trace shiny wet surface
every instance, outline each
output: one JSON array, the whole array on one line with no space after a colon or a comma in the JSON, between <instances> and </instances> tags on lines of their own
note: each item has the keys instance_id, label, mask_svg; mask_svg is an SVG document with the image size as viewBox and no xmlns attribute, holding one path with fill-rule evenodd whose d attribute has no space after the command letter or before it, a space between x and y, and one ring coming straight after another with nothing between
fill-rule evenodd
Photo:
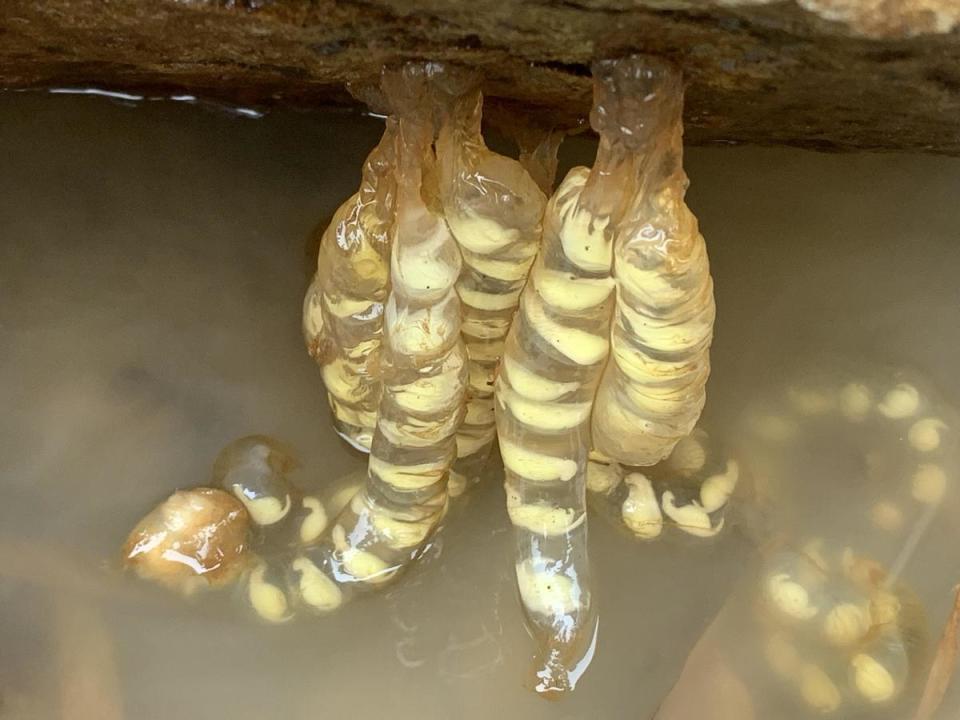
<instances>
[{"instance_id":1,"label":"shiny wet surface","mask_svg":"<svg viewBox=\"0 0 960 720\"><path fill-rule=\"evenodd\" d=\"M749 497L722 540L704 543L675 535L653 544L636 544L597 519L589 527L601 629L595 659L575 695L559 704L544 703L523 687L532 652L513 587L511 545L498 470L453 509L429 559L386 593L351 604L332 617L276 626L258 625L230 594L187 603L118 573L118 546L139 517L175 489L205 483L219 448L238 436L263 432L292 443L304 465L297 482L318 489L363 463L333 435L317 369L303 350L299 309L311 269L309 234L357 185L361 160L379 136L380 122L347 116L276 113L256 121L164 102L128 109L100 99L4 94L0 96L0 445L0 690L2 718L317 717L349 712L353 717L525 717L613 718L650 716L677 677L688 653L756 557ZM797 365L814 363L824 351L917 370L954 406L960 399L956 369L960 211L954 202L960 171L956 160L897 156L830 156L782 150L690 149L687 155L691 205L706 236L715 280L718 314L707 416L714 425L732 428L753 396L776 391ZM957 499L948 496L938 521L904 572L938 628L960 573L960 553L947 541ZM593 156L590 144L577 140L564 146L562 169Z\"/></svg>"}]
</instances>

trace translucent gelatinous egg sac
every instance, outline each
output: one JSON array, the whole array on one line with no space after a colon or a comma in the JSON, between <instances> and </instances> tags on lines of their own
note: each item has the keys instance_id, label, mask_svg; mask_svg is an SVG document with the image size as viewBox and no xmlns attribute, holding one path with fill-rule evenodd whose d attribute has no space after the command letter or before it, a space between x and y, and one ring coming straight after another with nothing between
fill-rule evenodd
<instances>
[{"instance_id":1,"label":"translucent gelatinous egg sac","mask_svg":"<svg viewBox=\"0 0 960 720\"><path fill-rule=\"evenodd\" d=\"M470 363L466 415L457 435L458 460L451 473L451 494L458 494L466 484L479 479L496 435L494 412L494 377L521 293L540 242L542 214L547 199L521 163L487 149L481 133L482 94L472 86L452 102L452 108L437 141L441 198L447 223L459 247L464 262L456 286L461 302L462 333Z\"/></svg>"},{"instance_id":2,"label":"translucent gelatinous egg sac","mask_svg":"<svg viewBox=\"0 0 960 720\"><path fill-rule=\"evenodd\" d=\"M214 484L232 493L246 508L253 523L263 526L270 526L279 523L291 512L294 489L285 476L298 465L291 451L278 441L264 435L252 435L235 440L222 449L215 462L212 475Z\"/></svg>"},{"instance_id":3,"label":"translucent gelatinous egg sac","mask_svg":"<svg viewBox=\"0 0 960 720\"><path fill-rule=\"evenodd\" d=\"M332 521L328 536L320 542L324 560L317 565L343 593L334 599L327 583L315 575L308 578L312 595L327 598L313 603L333 607L347 601L352 592L382 586L418 557L446 511L448 473L456 455L456 432L463 417L468 361L461 335L460 308L455 286L461 267L460 253L442 215L437 212L432 120L438 78L446 72L440 64L410 63L398 71L385 71L382 84L398 117L396 222L391 227L390 291L384 311L380 395L364 486Z\"/></svg>"},{"instance_id":4,"label":"translucent gelatinous egg sac","mask_svg":"<svg viewBox=\"0 0 960 720\"><path fill-rule=\"evenodd\" d=\"M652 62L637 71L648 78L651 90L644 129L647 145L640 174L640 188L616 231L613 265L618 297L611 336L611 361L607 365L595 402L592 426L594 449L624 465L651 466L667 456L679 440L692 431L705 402L705 386L710 370L709 356L715 313L713 290L706 250L696 219L683 200L688 182L682 166L682 86L679 71L665 64Z\"/></svg>"},{"instance_id":5,"label":"translucent gelatinous egg sac","mask_svg":"<svg viewBox=\"0 0 960 720\"><path fill-rule=\"evenodd\" d=\"M521 600L539 649L535 662L535 689L542 694L572 690L582 670L578 670L592 639L594 611L591 598L585 499L590 448L590 415L610 345L610 324L614 302L611 268L614 257L614 230L631 199L644 144L650 86L643 75L649 59L634 56L594 65L594 106L590 122L601 136L593 168L573 167L546 205L543 223L543 240L509 333L495 388L497 429L504 465L508 507L514 527L517 551L517 578ZM593 486L605 484L595 470Z\"/></svg>"},{"instance_id":6,"label":"translucent gelatinous egg sac","mask_svg":"<svg viewBox=\"0 0 960 720\"><path fill-rule=\"evenodd\" d=\"M205 587L221 586L233 581L244 567L247 556L248 513L239 501L221 489L201 488L177 491L145 516L130 533L123 547L124 562L141 577L185 594L190 594Z\"/></svg>"},{"instance_id":7,"label":"translucent gelatinous egg sac","mask_svg":"<svg viewBox=\"0 0 960 720\"><path fill-rule=\"evenodd\" d=\"M698 428L690 435L681 439L667 459L643 472L633 472L605 459L597 450L592 452L588 469L587 484L593 506L602 517L628 530L634 537L645 540L659 537L666 526L694 537L709 538L717 536L724 528L726 509L740 479L740 463L725 453L723 445L714 439L702 428Z\"/></svg>"},{"instance_id":8,"label":"translucent gelatinous egg sac","mask_svg":"<svg viewBox=\"0 0 960 720\"><path fill-rule=\"evenodd\" d=\"M390 254L389 231L393 221L396 190L394 145L396 137L396 121L388 119L382 140L365 161L360 189L339 208L321 240L316 275L305 297L303 308L303 331L308 350L320 367L337 433L357 449L369 452L380 393L379 364L384 304L387 298Z\"/></svg>"}]
</instances>

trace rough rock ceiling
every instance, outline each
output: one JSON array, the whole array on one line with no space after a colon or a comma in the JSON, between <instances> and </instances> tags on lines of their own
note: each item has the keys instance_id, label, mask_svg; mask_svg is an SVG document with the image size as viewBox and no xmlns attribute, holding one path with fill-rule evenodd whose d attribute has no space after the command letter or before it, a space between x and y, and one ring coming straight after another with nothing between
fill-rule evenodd
<instances>
[{"instance_id":1,"label":"rough rock ceiling","mask_svg":"<svg viewBox=\"0 0 960 720\"><path fill-rule=\"evenodd\" d=\"M373 81L384 63L413 58L456 60L484 70L488 95L523 103L565 122L586 114L590 96L589 63L596 57L639 50L668 56L683 67L689 82L686 111L687 139L694 143L785 144L827 150L906 150L960 155L960 4L954 0L519 0L260 0L208 2L197 0L3 0L0 4L0 87L19 88L86 85L161 93L185 92L248 105L290 104L300 106L353 103L343 83Z\"/></svg>"}]
</instances>

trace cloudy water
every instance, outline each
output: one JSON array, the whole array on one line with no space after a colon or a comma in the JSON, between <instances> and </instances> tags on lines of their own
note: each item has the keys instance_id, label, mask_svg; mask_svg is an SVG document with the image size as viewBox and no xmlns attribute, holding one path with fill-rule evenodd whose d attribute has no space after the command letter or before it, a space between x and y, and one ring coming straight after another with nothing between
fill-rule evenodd
<instances>
[{"instance_id":1,"label":"cloudy water","mask_svg":"<svg viewBox=\"0 0 960 720\"><path fill-rule=\"evenodd\" d=\"M590 521L590 549L601 621L592 663L572 696L552 704L527 689L532 650L514 589L512 548L499 467L456 503L424 561L382 594L366 597L329 616L269 626L254 619L235 590L186 601L122 573L118 550L135 521L175 489L205 484L219 449L238 436L264 432L293 446L301 463L296 482L323 497L365 462L334 435L318 369L303 348L299 312L317 251L311 233L357 187L362 160L380 137L381 121L344 114L273 112L258 120L193 105L149 101L129 108L99 97L0 94L0 647L0 718L467 718L649 718L661 707L661 720L744 717L911 717L960 572L955 409L959 403L960 160L894 155L827 155L781 149L688 149L689 203L700 220L711 258L718 312L705 424L738 456L745 475L720 538L702 541L675 530L644 544L598 515ZM564 144L561 168L592 161L594 146L581 138ZM951 692L939 717L957 714L960 694ZM863 615L897 632L856 629Z\"/></svg>"}]
</instances>

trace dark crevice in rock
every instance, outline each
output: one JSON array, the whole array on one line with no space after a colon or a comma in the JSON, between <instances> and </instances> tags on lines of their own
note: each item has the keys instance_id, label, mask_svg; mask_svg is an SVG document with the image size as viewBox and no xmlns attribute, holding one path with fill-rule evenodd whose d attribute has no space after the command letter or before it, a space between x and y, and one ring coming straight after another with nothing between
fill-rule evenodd
<instances>
[{"instance_id":1,"label":"dark crevice in rock","mask_svg":"<svg viewBox=\"0 0 960 720\"><path fill-rule=\"evenodd\" d=\"M536 62L532 63L533 66L548 69L554 70L568 74L574 77L591 77L591 70L588 64L576 64L551 61L545 62Z\"/></svg>"},{"instance_id":2,"label":"dark crevice in rock","mask_svg":"<svg viewBox=\"0 0 960 720\"><path fill-rule=\"evenodd\" d=\"M960 94L960 70L955 66L940 66L932 69L926 73L926 79L943 90L950 93L956 94Z\"/></svg>"}]
</instances>

